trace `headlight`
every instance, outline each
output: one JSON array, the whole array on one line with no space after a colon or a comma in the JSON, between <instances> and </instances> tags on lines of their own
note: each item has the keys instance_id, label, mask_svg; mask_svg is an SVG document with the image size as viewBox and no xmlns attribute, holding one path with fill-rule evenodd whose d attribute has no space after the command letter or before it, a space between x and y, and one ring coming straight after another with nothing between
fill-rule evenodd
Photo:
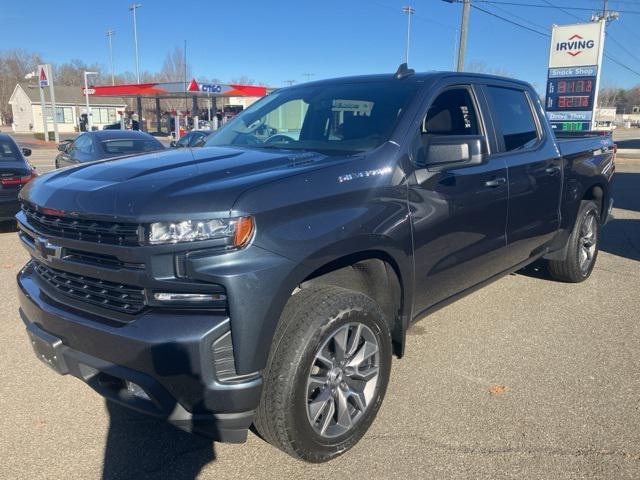
<instances>
[{"instance_id":1,"label":"headlight","mask_svg":"<svg viewBox=\"0 0 640 480\"><path fill-rule=\"evenodd\" d=\"M218 239L229 239L229 246L238 248L246 245L250 241L254 231L253 217L239 217L235 218L204 220L188 220L177 222L157 222L150 225L148 238L149 244L161 244Z\"/></svg>"}]
</instances>

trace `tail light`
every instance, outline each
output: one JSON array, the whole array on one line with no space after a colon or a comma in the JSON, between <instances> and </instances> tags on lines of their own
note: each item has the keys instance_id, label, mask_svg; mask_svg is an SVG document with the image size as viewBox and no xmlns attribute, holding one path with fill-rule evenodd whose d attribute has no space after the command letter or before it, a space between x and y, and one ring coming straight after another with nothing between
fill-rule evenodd
<instances>
[{"instance_id":1,"label":"tail light","mask_svg":"<svg viewBox=\"0 0 640 480\"><path fill-rule=\"evenodd\" d=\"M29 175L27 176L10 178L0 179L0 184L8 186L17 185L24 185L36 177L37 177L37 173L35 171L31 171Z\"/></svg>"}]
</instances>

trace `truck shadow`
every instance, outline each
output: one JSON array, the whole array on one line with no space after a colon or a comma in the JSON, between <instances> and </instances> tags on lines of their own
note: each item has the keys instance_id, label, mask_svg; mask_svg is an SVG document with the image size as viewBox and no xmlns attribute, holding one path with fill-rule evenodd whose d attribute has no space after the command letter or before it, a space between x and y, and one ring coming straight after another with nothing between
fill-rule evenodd
<instances>
[{"instance_id":1,"label":"truck shadow","mask_svg":"<svg viewBox=\"0 0 640 480\"><path fill-rule=\"evenodd\" d=\"M195 479L203 467L216 459L214 444L212 440L184 432L159 419L147 416L114 403L107 400L106 405L110 420L103 465L103 480L130 479L156 479L189 480Z\"/></svg>"},{"instance_id":2,"label":"truck shadow","mask_svg":"<svg viewBox=\"0 0 640 480\"><path fill-rule=\"evenodd\" d=\"M614 200L614 207L621 209L640 212L640 195L636 192L640 191L640 173L623 172L617 171L615 174L612 187L612 192Z\"/></svg>"},{"instance_id":3,"label":"truck shadow","mask_svg":"<svg viewBox=\"0 0 640 480\"><path fill-rule=\"evenodd\" d=\"M614 255L631 259L631 260L640 261L640 220L634 219L616 219L614 218L603 228L601 238L600 250Z\"/></svg>"}]
</instances>

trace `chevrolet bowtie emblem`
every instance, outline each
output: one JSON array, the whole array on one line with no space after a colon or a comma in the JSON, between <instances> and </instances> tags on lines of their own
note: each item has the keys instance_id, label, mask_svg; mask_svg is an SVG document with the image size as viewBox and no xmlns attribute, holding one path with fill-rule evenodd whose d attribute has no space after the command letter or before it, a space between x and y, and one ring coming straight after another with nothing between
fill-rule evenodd
<instances>
[{"instance_id":1,"label":"chevrolet bowtie emblem","mask_svg":"<svg viewBox=\"0 0 640 480\"><path fill-rule=\"evenodd\" d=\"M41 256L44 260L59 259L62 257L62 247L52 244L45 238L39 237L35 239L34 246L35 250L39 256Z\"/></svg>"}]
</instances>

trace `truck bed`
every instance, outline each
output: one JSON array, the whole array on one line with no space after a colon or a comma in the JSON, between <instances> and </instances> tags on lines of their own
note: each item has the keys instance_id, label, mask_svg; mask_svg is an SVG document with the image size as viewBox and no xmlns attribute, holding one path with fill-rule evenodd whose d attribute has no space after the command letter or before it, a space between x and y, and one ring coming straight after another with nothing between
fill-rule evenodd
<instances>
[{"instance_id":1,"label":"truck bed","mask_svg":"<svg viewBox=\"0 0 640 480\"><path fill-rule=\"evenodd\" d=\"M572 156L591 151L591 152L600 149L613 147L614 145L610 132L557 132L555 134L557 141L558 147L563 157Z\"/></svg>"}]
</instances>

